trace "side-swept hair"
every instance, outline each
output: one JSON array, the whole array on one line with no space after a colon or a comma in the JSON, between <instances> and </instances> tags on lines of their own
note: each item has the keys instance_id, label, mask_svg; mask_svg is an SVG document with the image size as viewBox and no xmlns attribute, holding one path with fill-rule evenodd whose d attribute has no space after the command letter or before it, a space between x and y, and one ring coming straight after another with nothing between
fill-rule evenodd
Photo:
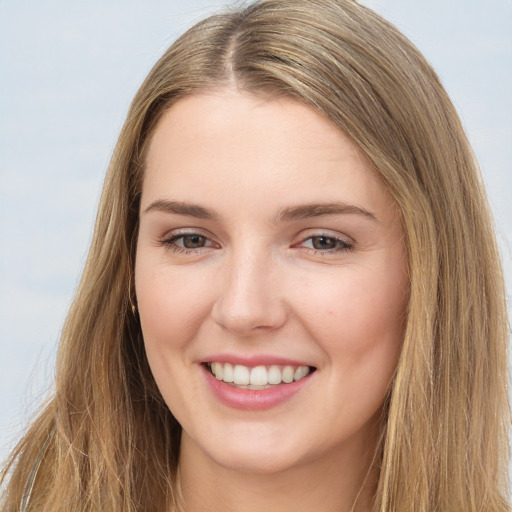
<instances>
[{"instance_id":1,"label":"side-swept hair","mask_svg":"<svg viewBox=\"0 0 512 512\"><path fill-rule=\"evenodd\" d=\"M507 396L507 324L503 278L489 209L476 163L458 117L436 74L414 46L389 23L351 0L263 0L243 9L213 16L196 25L175 42L153 68L134 99L108 169L88 261L63 331L57 362L55 394L18 446L3 478L7 481L2 511L161 511L170 505L180 509L176 472L181 429L158 392L146 359L138 320L131 310L133 265L145 152L153 130L164 112L182 97L208 89L233 87L256 94L290 96L322 113L349 136L371 160L377 174L394 199L402 217L410 278L410 298L402 353L387 402L379 451L380 477L373 510L381 512L508 512L505 492L509 415Z\"/></svg>"}]
</instances>

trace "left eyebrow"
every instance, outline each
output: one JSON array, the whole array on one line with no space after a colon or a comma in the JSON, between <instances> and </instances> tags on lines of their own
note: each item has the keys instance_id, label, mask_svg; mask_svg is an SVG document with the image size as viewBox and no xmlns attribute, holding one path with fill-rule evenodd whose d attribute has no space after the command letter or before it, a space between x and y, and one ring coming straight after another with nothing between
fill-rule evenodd
<instances>
[{"instance_id":1,"label":"left eyebrow","mask_svg":"<svg viewBox=\"0 0 512 512\"><path fill-rule=\"evenodd\" d=\"M291 221L326 215L349 214L361 215L371 220L378 222L378 221L375 215L366 209L350 204L334 202L336 203L318 203L295 206L281 209L275 218L275 221Z\"/></svg>"}]
</instances>

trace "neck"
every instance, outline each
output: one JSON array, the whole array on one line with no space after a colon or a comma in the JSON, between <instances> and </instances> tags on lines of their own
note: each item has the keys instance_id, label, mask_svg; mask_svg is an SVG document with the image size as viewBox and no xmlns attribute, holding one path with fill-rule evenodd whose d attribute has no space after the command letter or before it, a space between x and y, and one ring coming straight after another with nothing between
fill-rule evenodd
<instances>
[{"instance_id":1,"label":"neck","mask_svg":"<svg viewBox=\"0 0 512 512\"><path fill-rule=\"evenodd\" d=\"M221 466L206 455L187 435L183 432L180 456L179 475L182 496L186 512L203 512L207 503L209 512L281 512L285 510L293 510L299 512L309 512L314 509L323 512L370 512L372 500L376 489L378 475L372 462L375 446L353 446L337 452L328 453L325 457L315 461L310 461L278 472L264 473L243 472Z\"/></svg>"}]
</instances>

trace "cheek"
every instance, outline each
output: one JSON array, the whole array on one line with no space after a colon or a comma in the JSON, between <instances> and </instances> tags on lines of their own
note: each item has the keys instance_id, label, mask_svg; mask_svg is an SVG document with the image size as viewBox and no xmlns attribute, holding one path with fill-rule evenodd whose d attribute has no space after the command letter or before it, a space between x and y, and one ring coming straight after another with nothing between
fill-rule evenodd
<instances>
[{"instance_id":1,"label":"cheek","mask_svg":"<svg viewBox=\"0 0 512 512\"><path fill-rule=\"evenodd\" d=\"M336 278L329 279L324 286L318 281L310 286L307 301L304 305L309 308L311 317L323 319L317 323L321 330L331 331L334 339L358 340L357 346L361 344L362 338L371 344L372 339L379 339L378 334L401 331L407 299L406 279L394 279L390 276L372 279L372 275L354 275L337 280ZM370 332L374 332L374 336L369 336Z\"/></svg>"},{"instance_id":2,"label":"cheek","mask_svg":"<svg viewBox=\"0 0 512 512\"><path fill-rule=\"evenodd\" d=\"M204 285L204 281L199 275L192 279L184 272L175 272L171 274L167 268L153 270L142 264L136 268L136 277L135 281L138 306L142 329L148 350L153 346L168 349L181 347L189 341L197 330L198 323L202 321L207 313L210 301Z\"/></svg>"},{"instance_id":3,"label":"cheek","mask_svg":"<svg viewBox=\"0 0 512 512\"><path fill-rule=\"evenodd\" d=\"M204 319L207 309L207 298L204 292L204 280L186 278L174 269L172 274L164 264L159 267L158 263L148 264L141 258L136 268L135 286L140 320L146 353L150 367L158 387L169 408L180 422L187 420L182 417L183 411L187 411L191 396L199 396L196 384L187 378L187 372L193 361L192 354L198 327ZM188 382L187 386L183 387L183 382Z\"/></svg>"},{"instance_id":4,"label":"cheek","mask_svg":"<svg viewBox=\"0 0 512 512\"><path fill-rule=\"evenodd\" d=\"M375 382L378 387L387 386L397 364L404 333L405 313L408 299L407 290L407 278L402 269L395 273L368 271L348 273L341 279L332 278L322 284L318 280L310 285L307 300L302 302L303 318L307 318L308 329L322 348L331 365L335 369L336 379L343 378L345 387L350 381L357 385Z\"/></svg>"}]
</instances>

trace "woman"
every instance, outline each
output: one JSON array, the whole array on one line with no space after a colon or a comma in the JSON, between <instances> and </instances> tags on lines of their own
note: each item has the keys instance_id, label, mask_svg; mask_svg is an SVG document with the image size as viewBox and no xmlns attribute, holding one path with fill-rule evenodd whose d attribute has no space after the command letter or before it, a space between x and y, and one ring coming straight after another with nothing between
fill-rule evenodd
<instances>
[{"instance_id":1,"label":"woman","mask_svg":"<svg viewBox=\"0 0 512 512\"><path fill-rule=\"evenodd\" d=\"M58 358L55 395L16 449L3 510L247 510L434 511L509 511L505 496L507 405L506 384L506 320L503 283L490 217L474 160L456 114L437 77L412 44L374 13L350 1L264 0L237 12L208 18L181 37L157 63L134 99L108 171L86 270L63 332Z\"/></svg>"}]
</instances>

